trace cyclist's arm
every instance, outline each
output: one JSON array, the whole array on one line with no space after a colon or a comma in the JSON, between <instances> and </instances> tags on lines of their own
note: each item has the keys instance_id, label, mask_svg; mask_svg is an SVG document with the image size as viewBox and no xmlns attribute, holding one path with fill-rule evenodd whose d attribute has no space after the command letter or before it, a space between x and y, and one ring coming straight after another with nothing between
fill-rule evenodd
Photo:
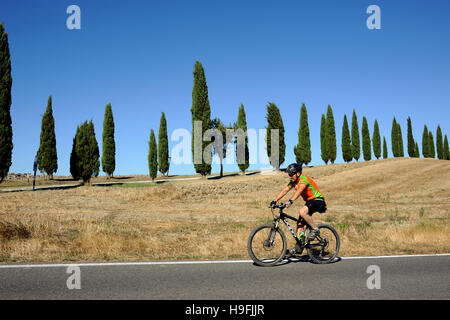
<instances>
[{"instance_id":1,"label":"cyclist's arm","mask_svg":"<svg viewBox=\"0 0 450 320\"><path fill-rule=\"evenodd\" d=\"M281 190L281 191L274 200L277 201L278 201L286 195L290 190L290 189L287 185L285 188Z\"/></svg>"},{"instance_id":2,"label":"cyclist's arm","mask_svg":"<svg viewBox=\"0 0 450 320\"><path fill-rule=\"evenodd\" d=\"M301 194L306 187L306 184L302 184L304 183L300 184L299 184L298 188L291 199L289 200L295 201Z\"/></svg>"}]
</instances>

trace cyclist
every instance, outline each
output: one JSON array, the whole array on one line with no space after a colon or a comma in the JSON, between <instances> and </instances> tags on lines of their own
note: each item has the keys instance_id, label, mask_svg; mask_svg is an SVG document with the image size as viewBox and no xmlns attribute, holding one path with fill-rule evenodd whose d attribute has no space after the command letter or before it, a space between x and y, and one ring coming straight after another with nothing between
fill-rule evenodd
<instances>
[{"instance_id":1,"label":"cyclist","mask_svg":"<svg viewBox=\"0 0 450 320\"><path fill-rule=\"evenodd\" d=\"M296 190L293 196L286 204L286 208L289 208L297 198L301 195L306 203L299 211L299 219L297 225L297 237L302 240L305 234L305 222L310 226L312 230L309 235L307 240L310 241L314 239L319 234L319 230L314 222L311 215L315 212L322 213L326 211L326 203L323 195L313 180L304 174L302 172L302 165L296 163L292 163L287 167L286 172L290 178L289 184L284 188L281 191L269 205L273 208L279 200L283 197L293 188Z\"/></svg>"}]
</instances>

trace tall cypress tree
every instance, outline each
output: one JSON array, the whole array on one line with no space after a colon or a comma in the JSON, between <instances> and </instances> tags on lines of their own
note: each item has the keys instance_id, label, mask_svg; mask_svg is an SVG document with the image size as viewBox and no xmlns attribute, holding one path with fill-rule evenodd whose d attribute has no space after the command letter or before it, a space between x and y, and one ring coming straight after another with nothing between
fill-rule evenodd
<instances>
[{"instance_id":1,"label":"tall cypress tree","mask_svg":"<svg viewBox=\"0 0 450 320\"><path fill-rule=\"evenodd\" d=\"M436 156L434 141L433 135L431 131L428 132L429 136L428 144L429 152L429 157L431 158L435 158Z\"/></svg>"},{"instance_id":2,"label":"tall cypress tree","mask_svg":"<svg viewBox=\"0 0 450 320\"><path fill-rule=\"evenodd\" d=\"M381 139L379 130L379 126L377 120L375 120L374 127L372 142L373 144L373 151L376 158L379 159L381 156Z\"/></svg>"},{"instance_id":3,"label":"tall cypress tree","mask_svg":"<svg viewBox=\"0 0 450 320\"><path fill-rule=\"evenodd\" d=\"M398 126L395 117L394 117L392 125L391 134L391 138L392 152L394 157L399 157L399 149L398 132Z\"/></svg>"},{"instance_id":4,"label":"tall cypress tree","mask_svg":"<svg viewBox=\"0 0 450 320\"><path fill-rule=\"evenodd\" d=\"M428 130L426 125L424 125L424 128L422 138L422 153L424 158L428 158L430 157L429 146L429 139Z\"/></svg>"},{"instance_id":5,"label":"tall cypress tree","mask_svg":"<svg viewBox=\"0 0 450 320\"><path fill-rule=\"evenodd\" d=\"M273 103L269 102L267 106L267 113L266 118L268 122L266 129L266 136L267 154L271 165L278 171L280 167L285 160L285 149L286 147L284 137L285 131L284 126L280 112L277 106ZM271 130L278 130L278 140L274 136L274 141L275 145L272 145L272 139ZM278 160L276 157L276 149L277 147L278 155Z\"/></svg>"},{"instance_id":6,"label":"tall cypress tree","mask_svg":"<svg viewBox=\"0 0 450 320\"><path fill-rule=\"evenodd\" d=\"M208 89L204 70L201 62L197 61L194 67L193 75L194 75L192 95L192 105L191 109L193 130L192 141L192 151L194 162L194 167L197 173L200 173L203 177L211 173L211 169L212 157L211 152L203 152L211 141L203 141L203 134L212 128L211 113L210 105L208 95ZM201 131L196 135L196 121L201 122Z\"/></svg>"},{"instance_id":7,"label":"tall cypress tree","mask_svg":"<svg viewBox=\"0 0 450 320\"><path fill-rule=\"evenodd\" d=\"M443 149L444 151L442 132L440 127L438 124L436 135L436 147L438 158L439 159L444 159Z\"/></svg>"},{"instance_id":8,"label":"tall cypress tree","mask_svg":"<svg viewBox=\"0 0 450 320\"><path fill-rule=\"evenodd\" d=\"M162 112L160 120L160 124L158 136L158 162L159 170L163 175L167 175L169 170L169 149L168 144L167 123L166 118L164 112Z\"/></svg>"},{"instance_id":9,"label":"tall cypress tree","mask_svg":"<svg viewBox=\"0 0 450 320\"><path fill-rule=\"evenodd\" d=\"M236 129L241 129L244 134L244 137L238 136L236 140L236 157L238 164L238 166L242 173L245 173L249 166L249 150L248 145L247 126L245 109L242 102L239 108L238 116L236 124Z\"/></svg>"},{"instance_id":10,"label":"tall cypress tree","mask_svg":"<svg viewBox=\"0 0 450 320\"><path fill-rule=\"evenodd\" d=\"M335 123L333 114L332 109L330 105L328 105L327 112L326 120L327 126L326 124L327 132L326 130L327 147L328 157L332 164L334 164L335 159L336 161L337 153L336 138Z\"/></svg>"},{"instance_id":11,"label":"tall cypress tree","mask_svg":"<svg viewBox=\"0 0 450 320\"><path fill-rule=\"evenodd\" d=\"M398 151L399 157L404 157L404 150L402 134L401 127L399 123L397 123L397 135L398 135L397 139L398 147Z\"/></svg>"},{"instance_id":12,"label":"tall cypress tree","mask_svg":"<svg viewBox=\"0 0 450 320\"><path fill-rule=\"evenodd\" d=\"M79 180L80 178L80 173L78 167L78 158L76 152L76 145L79 135L80 128L81 127L77 126L75 137L73 139L72 151L70 157L70 173L74 180Z\"/></svg>"},{"instance_id":13,"label":"tall cypress tree","mask_svg":"<svg viewBox=\"0 0 450 320\"><path fill-rule=\"evenodd\" d=\"M12 123L10 111L11 103L11 89L12 85L11 66L11 62L8 39L8 36L5 31L3 23L1 23L0 26L0 184L8 174L11 165L13 144L13 140Z\"/></svg>"},{"instance_id":14,"label":"tall cypress tree","mask_svg":"<svg viewBox=\"0 0 450 320\"><path fill-rule=\"evenodd\" d=\"M322 114L321 121L320 132L321 152L321 157L323 161L327 164L329 160L328 155L327 147L326 128L326 118L324 114Z\"/></svg>"},{"instance_id":15,"label":"tall cypress tree","mask_svg":"<svg viewBox=\"0 0 450 320\"><path fill-rule=\"evenodd\" d=\"M38 153L38 167L39 171L44 172L53 180L53 173L56 173L58 167L57 162L57 154L56 143L55 130L54 119L52 111L52 97L49 95L47 107L42 119L40 138L40 145Z\"/></svg>"},{"instance_id":16,"label":"tall cypress tree","mask_svg":"<svg viewBox=\"0 0 450 320\"><path fill-rule=\"evenodd\" d=\"M386 139L383 135L383 159L387 159L388 157L388 150L386 140Z\"/></svg>"},{"instance_id":17,"label":"tall cypress tree","mask_svg":"<svg viewBox=\"0 0 450 320\"><path fill-rule=\"evenodd\" d=\"M409 157L415 157L415 142L413 137L412 128L411 119L412 118L408 117L407 122L407 133L408 149L408 153Z\"/></svg>"},{"instance_id":18,"label":"tall cypress tree","mask_svg":"<svg viewBox=\"0 0 450 320\"><path fill-rule=\"evenodd\" d=\"M298 145L294 147L294 152L296 156L296 163L304 163L306 166L311 160L311 150L310 135L308 121L307 111L306 107L304 103L302 103L300 115L300 124L298 134Z\"/></svg>"},{"instance_id":19,"label":"tall cypress tree","mask_svg":"<svg viewBox=\"0 0 450 320\"><path fill-rule=\"evenodd\" d=\"M102 147L102 155L101 160L103 173L104 172L107 174L108 178L112 177L113 173L115 170L115 137L114 139L115 128L114 121L111 104L109 103L105 106L104 122L103 120Z\"/></svg>"},{"instance_id":20,"label":"tall cypress tree","mask_svg":"<svg viewBox=\"0 0 450 320\"><path fill-rule=\"evenodd\" d=\"M449 144L448 140L447 135L445 135L444 140L443 149L444 147L444 160L450 160L450 155Z\"/></svg>"},{"instance_id":21,"label":"tall cypress tree","mask_svg":"<svg viewBox=\"0 0 450 320\"><path fill-rule=\"evenodd\" d=\"M156 178L158 169L157 148L156 138L153 129L151 129L149 144L148 162L149 170L149 175L151 178L153 182L155 178Z\"/></svg>"},{"instance_id":22,"label":"tall cypress tree","mask_svg":"<svg viewBox=\"0 0 450 320\"><path fill-rule=\"evenodd\" d=\"M352 121L351 139L352 145L352 155L355 160L358 161L360 157L360 143L359 128L356 114L355 110L353 110Z\"/></svg>"},{"instance_id":23,"label":"tall cypress tree","mask_svg":"<svg viewBox=\"0 0 450 320\"><path fill-rule=\"evenodd\" d=\"M100 153L98 144L95 133L94 125L91 119L89 123L88 122L89 136L90 140L89 140L91 148L93 151L93 158L92 162L93 174L94 177L98 177L100 170Z\"/></svg>"},{"instance_id":24,"label":"tall cypress tree","mask_svg":"<svg viewBox=\"0 0 450 320\"><path fill-rule=\"evenodd\" d=\"M362 144L363 152L363 156L365 161L367 161L371 160L371 143L370 134L366 117L363 117L362 128L362 134L363 146Z\"/></svg>"},{"instance_id":25,"label":"tall cypress tree","mask_svg":"<svg viewBox=\"0 0 450 320\"><path fill-rule=\"evenodd\" d=\"M351 162L353 158L352 155L351 142L350 137L350 133L347 118L344 114L344 118L342 130L342 140L341 145L343 158L346 163Z\"/></svg>"},{"instance_id":26,"label":"tall cypress tree","mask_svg":"<svg viewBox=\"0 0 450 320\"><path fill-rule=\"evenodd\" d=\"M95 134L94 126L91 119L89 123L86 121L80 126L76 139L75 147L75 151L77 163L77 169L80 176L83 180L83 184L90 184L91 178L93 176L98 176L99 170L100 168L99 149Z\"/></svg>"}]
</instances>

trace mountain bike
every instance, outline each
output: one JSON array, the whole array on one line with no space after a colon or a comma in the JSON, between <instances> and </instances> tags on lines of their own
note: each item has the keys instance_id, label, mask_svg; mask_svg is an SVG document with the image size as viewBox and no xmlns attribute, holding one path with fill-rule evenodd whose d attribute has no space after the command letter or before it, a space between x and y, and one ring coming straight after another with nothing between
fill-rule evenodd
<instances>
[{"instance_id":1,"label":"mountain bike","mask_svg":"<svg viewBox=\"0 0 450 320\"><path fill-rule=\"evenodd\" d=\"M325 224L318 224L320 232L312 241L307 240L311 228L307 224L306 236L301 239L298 238L288 222L287 219L297 222L297 219L284 213L283 210L287 205L282 203L272 208L272 213L274 218L272 223L259 225L250 233L247 244L248 252L255 264L262 266L272 266L277 264L287 255L301 254L306 247L308 255L313 262L320 264L330 263L335 259L339 251L340 245L340 239L338 233L331 225ZM280 220L283 221L297 243L294 248L287 250L287 242L286 237L283 231L280 227ZM278 214L275 214L273 209L279 209Z\"/></svg>"}]
</instances>

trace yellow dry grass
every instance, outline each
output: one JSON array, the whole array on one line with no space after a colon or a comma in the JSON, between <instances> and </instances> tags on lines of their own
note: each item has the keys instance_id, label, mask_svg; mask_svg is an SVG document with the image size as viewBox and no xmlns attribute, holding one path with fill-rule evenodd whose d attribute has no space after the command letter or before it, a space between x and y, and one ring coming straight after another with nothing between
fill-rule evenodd
<instances>
[{"instance_id":1,"label":"yellow dry grass","mask_svg":"<svg viewBox=\"0 0 450 320\"><path fill-rule=\"evenodd\" d=\"M286 174L278 173L272 176L256 174L247 176L232 176L219 179L206 179L148 184L100 187L88 186L65 190L7 193L0 193L0 263L37 262L169 260L196 259L228 259L247 258L246 243L250 231L257 225L272 220L268 204L288 181ZM315 180L327 198L328 212L314 215L315 221L329 223L335 226L341 235L341 256L425 253L450 253L450 162L431 159L388 159L375 161L304 168L304 172ZM299 199L287 213L296 216L302 203Z\"/></svg>"}]
</instances>

